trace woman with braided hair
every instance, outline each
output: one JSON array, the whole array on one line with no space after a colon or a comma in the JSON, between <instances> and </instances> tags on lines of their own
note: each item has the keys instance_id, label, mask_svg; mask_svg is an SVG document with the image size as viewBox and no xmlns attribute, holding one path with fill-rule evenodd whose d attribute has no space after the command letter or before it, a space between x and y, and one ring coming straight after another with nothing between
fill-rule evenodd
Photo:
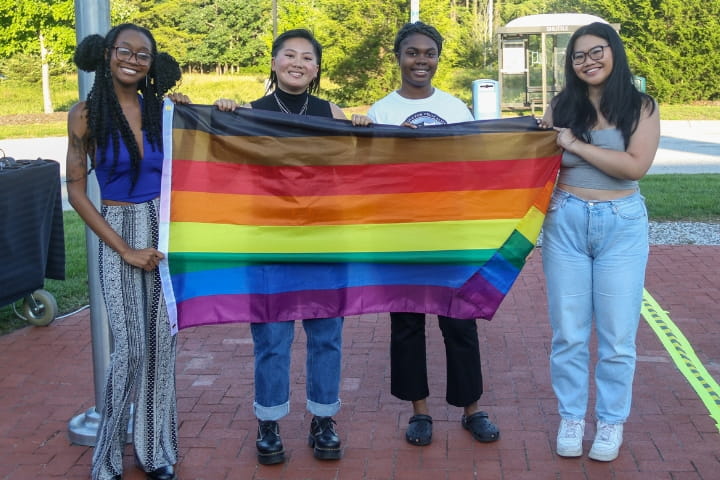
<instances>
[{"instance_id":1,"label":"woman with braided hair","mask_svg":"<svg viewBox=\"0 0 720 480\"><path fill-rule=\"evenodd\" d=\"M136 460L149 479L172 480L178 478L173 469L178 457L177 438L177 412L174 375L176 338L171 335L157 267L164 255L158 249L158 198L160 193L162 158L162 101L165 94L181 77L180 67L171 56L157 51L155 40L149 31L133 24L122 24L111 29L106 36L90 35L77 46L74 61L80 69L95 73L94 84L86 101L74 105L68 116L67 182L70 203L99 239L99 275L114 345L106 375L104 406L92 463L92 480L120 479L131 403L135 402L133 439ZM99 184L102 205L99 212L87 195L88 157ZM173 94L171 99L180 103L190 103L185 95Z\"/></svg>"}]
</instances>

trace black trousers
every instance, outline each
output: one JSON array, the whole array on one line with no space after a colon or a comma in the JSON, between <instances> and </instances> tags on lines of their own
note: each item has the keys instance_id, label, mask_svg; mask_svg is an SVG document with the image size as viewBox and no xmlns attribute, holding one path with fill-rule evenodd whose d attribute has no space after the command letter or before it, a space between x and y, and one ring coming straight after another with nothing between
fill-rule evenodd
<instances>
[{"instance_id":1,"label":"black trousers","mask_svg":"<svg viewBox=\"0 0 720 480\"><path fill-rule=\"evenodd\" d=\"M391 313L391 394L402 400L413 401L424 399L429 396L426 357L425 326L425 314L415 313ZM482 376L476 320L461 319L439 316L439 325L444 339L447 370L447 380L446 401L453 406L464 407L478 400L483 392Z\"/></svg>"}]
</instances>

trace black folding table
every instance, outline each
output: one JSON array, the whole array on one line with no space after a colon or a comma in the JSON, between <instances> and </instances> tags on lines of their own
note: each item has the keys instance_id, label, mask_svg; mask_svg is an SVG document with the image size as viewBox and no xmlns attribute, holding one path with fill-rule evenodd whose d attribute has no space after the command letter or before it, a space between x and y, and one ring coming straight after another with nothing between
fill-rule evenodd
<instances>
[{"instance_id":1,"label":"black folding table","mask_svg":"<svg viewBox=\"0 0 720 480\"><path fill-rule=\"evenodd\" d=\"M24 315L29 322L38 325L47 325L57 316L57 305L53 296L43 289L45 278L65 280L65 260L64 235L59 162L52 160L15 160L4 158L0 160L0 307L25 298Z\"/></svg>"}]
</instances>

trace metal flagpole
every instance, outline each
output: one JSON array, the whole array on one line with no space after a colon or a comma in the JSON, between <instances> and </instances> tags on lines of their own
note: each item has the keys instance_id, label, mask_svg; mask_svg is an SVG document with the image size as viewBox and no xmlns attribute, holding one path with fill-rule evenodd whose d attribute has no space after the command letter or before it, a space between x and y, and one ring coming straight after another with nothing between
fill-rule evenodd
<instances>
[{"instance_id":1,"label":"metal flagpole","mask_svg":"<svg viewBox=\"0 0 720 480\"><path fill-rule=\"evenodd\" d=\"M411 0L410 3L410 23L413 23L419 21L420 9L420 0Z\"/></svg>"},{"instance_id":2,"label":"metal flagpole","mask_svg":"<svg viewBox=\"0 0 720 480\"><path fill-rule=\"evenodd\" d=\"M87 263L89 296L90 300L92 347L93 355L93 371L95 391L95 406L69 420L69 437L71 442L79 445L94 446L104 400L104 375L109 362L112 341L106 312L100 288L98 262L98 240L94 233L86 226ZM95 33L103 35L110 29L109 0L75 0L76 38L78 43L87 36ZM94 82L94 73L78 71L79 99L85 100ZM95 178L92 174L88 179L88 196L96 206L100 206L100 192Z\"/></svg>"}]
</instances>

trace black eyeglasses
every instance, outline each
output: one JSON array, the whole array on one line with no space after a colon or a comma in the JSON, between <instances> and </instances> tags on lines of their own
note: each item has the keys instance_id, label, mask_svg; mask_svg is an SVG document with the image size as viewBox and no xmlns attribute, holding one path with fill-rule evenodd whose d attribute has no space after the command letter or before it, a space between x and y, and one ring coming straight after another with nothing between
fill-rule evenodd
<instances>
[{"instance_id":1,"label":"black eyeglasses","mask_svg":"<svg viewBox=\"0 0 720 480\"><path fill-rule=\"evenodd\" d=\"M134 55L136 61L139 65L146 66L150 65L153 59L153 55L149 53L140 51L136 52L128 48L124 47L119 47L115 46L117 47L112 47L115 51L116 56L118 60L123 61L130 61Z\"/></svg>"},{"instance_id":2,"label":"black eyeglasses","mask_svg":"<svg viewBox=\"0 0 720 480\"><path fill-rule=\"evenodd\" d=\"M593 60L601 60L604 55L604 48L610 47L608 45L600 45L596 46L585 52L581 51L577 51L572 54L572 60L575 65L580 65L585 62L587 57Z\"/></svg>"}]
</instances>

